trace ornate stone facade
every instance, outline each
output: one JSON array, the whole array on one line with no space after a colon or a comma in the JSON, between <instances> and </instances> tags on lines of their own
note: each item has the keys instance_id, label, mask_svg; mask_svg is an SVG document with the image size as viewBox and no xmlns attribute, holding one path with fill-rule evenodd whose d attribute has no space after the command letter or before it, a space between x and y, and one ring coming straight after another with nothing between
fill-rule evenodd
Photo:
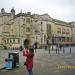
<instances>
[{"instance_id":1,"label":"ornate stone facade","mask_svg":"<svg viewBox=\"0 0 75 75\"><path fill-rule=\"evenodd\" d=\"M66 43L70 44L73 43L74 45L75 41L74 39L75 37L75 24L74 22L70 22L70 23L65 22L51 18L48 14L38 15L40 14L31 14L31 12L23 13L21 12L17 14L15 14L15 10L12 8L10 12L10 13L5 12L5 9L3 8L1 9L0 18L0 45L1 47L14 48L18 48L22 45L23 46L25 40L29 40L29 44L31 45L35 45L33 44L38 43L38 46L44 46L48 44L52 44L54 40L54 43L58 43L56 42L62 43Z\"/></svg>"}]
</instances>

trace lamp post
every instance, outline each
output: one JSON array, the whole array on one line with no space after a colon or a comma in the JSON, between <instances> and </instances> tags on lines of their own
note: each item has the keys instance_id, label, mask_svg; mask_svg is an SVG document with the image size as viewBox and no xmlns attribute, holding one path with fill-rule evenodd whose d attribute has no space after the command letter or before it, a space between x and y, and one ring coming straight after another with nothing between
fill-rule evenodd
<instances>
[{"instance_id":1,"label":"lamp post","mask_svg":"<svg viewBox=\"0 0 75 75\"><path fill-rule=\"evenodd\" d=\"M52 37L52 45L54 45L54 34Z\"/></svg>"},{"instance_id":2,"label":"lamp post","mask_svg":"<svg viewBox=\"0 0 75 75\"><path fill-rule=\"evenodd\" d=\"M42 21L41 24L41 46L42 48L43 40L43 32L42 25Z\"/></svg>"},{"instance_id":3,"label":"lamp post","mask_svg":"<svg viewBox=\"0 0 75 75\"><path fill-rule=\"evenodd\" d=\"M47 40L47 44L49 52L50 55L50 40L48 36Z\"/></svg>"}]
</instances>

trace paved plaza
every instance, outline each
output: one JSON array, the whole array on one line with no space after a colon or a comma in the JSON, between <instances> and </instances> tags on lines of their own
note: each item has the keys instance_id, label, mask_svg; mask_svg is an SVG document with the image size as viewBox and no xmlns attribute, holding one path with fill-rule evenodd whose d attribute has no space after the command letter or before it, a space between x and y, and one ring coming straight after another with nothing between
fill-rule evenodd
<instances>
[{"instance_id":1,"label":"paved plaza","mask_svg":"<svg viewBox=\"0 0 75 75\"><path fill-rule=\"evenodd\" d=\"M66 50L64 54L63 53L62 49L59 54L55 54L57 53L55 51L51 51L49 55L49 51L47 50L41 49L37 49L37 50L34 57L34 66L33 71L34 75L75 75L75 54L74 50L75 48L73 48L73 50L71 54L69 52L69 48L65 48ZM7 70L0 70L0 75L28 75L27 72L26 68L23 64L25 60L26 59L22 56L22 52L17 50L2 50L4 51L0 50L0 68L4 65L4 61L6 57L7 58L9 52L11 52L15 51L19 52L19 56L20 62L19 60L20 64L19 62L19 68L15 68L15 69L9 71ZM70 68L66 67L62 67L65 66L70 66Z\"/></svg>"}]
</instances>

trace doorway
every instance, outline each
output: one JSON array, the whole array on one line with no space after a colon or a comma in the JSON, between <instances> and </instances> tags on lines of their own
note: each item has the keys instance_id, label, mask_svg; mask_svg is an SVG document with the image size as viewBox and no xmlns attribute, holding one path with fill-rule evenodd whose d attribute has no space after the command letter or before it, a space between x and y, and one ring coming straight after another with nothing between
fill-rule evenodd
<instances>
[{"instance_id":1,"label":"doorway","mask_svg":"<svg viewBox=\"0 0 75 75\"><path fill-rule=\"evenodd\" d=\"M27 47L28 48L30 43L29 39L25 39L24 42L24 47Z\"/></svg>"}]
</instances>

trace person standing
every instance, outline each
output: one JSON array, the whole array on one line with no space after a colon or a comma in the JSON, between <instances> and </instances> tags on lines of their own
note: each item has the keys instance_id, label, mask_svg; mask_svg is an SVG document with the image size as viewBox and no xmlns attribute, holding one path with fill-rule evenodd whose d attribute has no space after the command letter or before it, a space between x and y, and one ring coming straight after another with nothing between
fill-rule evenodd
<instances>
[{"instance_id":1,"label":"person standing","mask_svg":"<svg viewBox=\"0 0 75 75\"><path fill-rule=\"evenodd\" d=\"M23 64L26 65L27 70L29 74L29 75L33 75L32 68L33 70L33 65L34 53L34 49L32 48L28 49L26 47L23 51L23 56L27 57L26 58L26 62Z\"/></svg>"},{"instance_id":2,"label":"person standing","mask_svg":"<svg viewBox=\"0 0 75 75\"><path fill-rule=\"evenodd\" d=\"M21 45L20 47L20 51L24 50L23 49Z\"/></svg>"}]
</instances>

